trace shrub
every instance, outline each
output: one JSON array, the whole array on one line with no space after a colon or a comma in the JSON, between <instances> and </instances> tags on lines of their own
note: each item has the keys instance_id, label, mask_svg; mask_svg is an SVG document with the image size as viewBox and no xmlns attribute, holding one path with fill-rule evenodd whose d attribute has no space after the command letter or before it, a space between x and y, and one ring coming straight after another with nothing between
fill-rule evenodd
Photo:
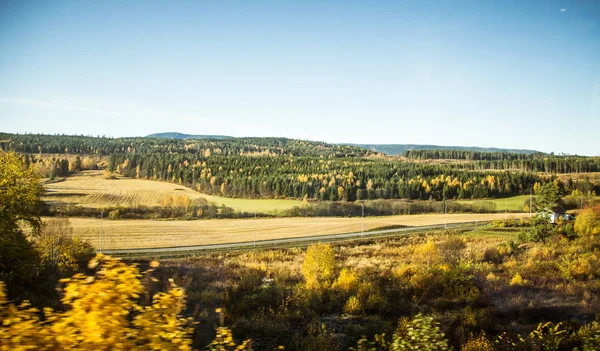
<instances>
[{"instance_id":1,"label":"shrub","mask_svg":"<svg viewBox=\"0 0 600 351\"><path fill-rule=\"evenodd\" d=\"M358 275L354 271L347 268L343 268L340 273L340 274L334 283L332 288L341 292L345 295L353 293L357 290L359 283Z\"/></svg>"},{"instance_id":2,"label":"shrub","mask_svg":"<svg viewBox=\"0 0 600 351\"><path fill-rule=\"evenodd\" d=\"M461 346L461 351L493 351L494 347L493 343L486 338L485 333L483 333L476 337L471 336L466 343Z\"/></svg>"},{"instance_id":3,"label":"shrub","mask_svg":"<svg viewBox=\"0 0 600 351\"><path fill-rule=\"evenodd\" d=\"M368 313L380 313L388 308L388 304L386 298L382 294L378 286L371 282L367 282L360 284L357 295L357 296L362 305L364 310Z\"/></svg>"},{"instance_id":4,"label":"shrub","mask_svg":"<svg viewBox=\"0 0 600 351\"><path fill-rule=\"evenodd\" d=\"M504 220L493 220L491 224L492 227L495 228L503 228L507 225L506 224Z\"/></svg>"},{"instance_id":5,"label":"shrub","mask_svg":"<svg viewBox=\"0 0 600 351\"><path fill-rule=\"evenodd\" d=\"M585 325L581 328L580 328L576 334L576 338L580 340L581 347L574 350L579 351L593 351L600 350L600 322L595 321L590 324Z\"/></svg>"},{"instance_id":6,"label":"shrub","mask_svg":"<svg viewBox=\"0 0 600 351\"><path fill-rule=\"evenodd\" d=\"M90 244L77 238L72 238L72 229L70 222L67 218L51 218L44 223L40 232L39 236L35 238L35 246L39 254L42 264L49 268L58 272L64 276L69 276L77 272L78 268L85 265L94 255L94 250Z\"/></svg>"},{"instance_id":7,"label":"shrub","mask_svg":"<svg viewBox=\"0 0 600 351\"><path fill-rule=\"evenodd\" d=\"M600 258L594 253L588 253L580 255L565 255L561 257L561 262L558 266L566 279L588 279L600 275Z\"/></svg>"},{"instance_id":8,"label":"shrub","mask_svg":"<svg viewBox=\"0 0 600 351\"><path fill-rule=\"evenodd\" d=\"M355 296L353 294L347 301L344 306L344 313L350 314L351 315L360 313L362 309L361 306L359 299Z\"/></svg>"},{"instance_id":9,"label":"shrub","mask_svg":"<svg viewBox=\"0 0 600 351\"><path fill-rule=\"evenodd\" d=\"M103 175L105 179L110 179L108 180L116 179L116 175L113 173L108 169L104 169Z\"/></svg>"},{"instance_id":10,"label":"shrub","mask_svg":"<svg viewBox=\"0 0 600 351\"><path fill-rule=\"evenodd\" d=\"M453 237L443 242L438 245L440 255L445 262L454 263L458 262L462 257L462 250L466 247L465 242L461 239L457 237Z\"/></svg>"},{"instance_id":11,"label":"shrub","mask_svg":"<svg viewBox=\"0 0 600 351\"><path fill-rule=\"evenodd\" d=\"M439 329L438 323L434 322L432 317L426 316L419 313L411 319L403 318L400 321L397 330L392 339L391 346L391 350L448 350L449 346L444 334Z\"/></svg>"},{"instance_id":12,"label":"shrub","mask_svg":"<svg viewBox=\"0 0 600 351\"><path fill-rule=\"evenodd\" d=\"M518 273L516 273L510 281L510 285L513 286L523 286L527 284L528 282L527 280L523 279L521 275Z\"/></svg>"},{"instance_id":13,"label":"shrub","mask_svg":"<svg viewBox=\"0 0 600 351\"><path fill-rule=\"evenodd\" d=\"M117 209L109 212L109 219L114 220L119 219L120 217L120 213L119 209Z\"/></svg>"},{"instance_id":14,"label":"shrub","mask_svg":"<svg viewBox=\"0 0 600 351\"><path fill-rule=\"evenodd\" d=\"M418 246L414 249L413 254L413 259L417 262L422 262L428 264L437 260L440 254L439 250L437 246L433 241L429 240L424 244Z\"/></svg>"},{"instance_id":15,"label":"shrub","mask_svg":"<svg viewBox=\"0 0 600 351\"><path fill-rule=\"evenodd\" d=\"M490 272L486 277L487 280L489 281L493 281L497 279L497 276L492 272Z\"/></svg>"}]
</instances>

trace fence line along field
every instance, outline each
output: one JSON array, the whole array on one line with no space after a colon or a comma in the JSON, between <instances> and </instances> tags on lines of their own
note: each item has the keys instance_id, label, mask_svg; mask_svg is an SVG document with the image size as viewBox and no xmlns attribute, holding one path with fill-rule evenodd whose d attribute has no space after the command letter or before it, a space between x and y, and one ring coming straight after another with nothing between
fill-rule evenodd
<instances>
[{"instance_id":1,"label":"fence line along field","mask_svg":"<svg viewBox=\"0 0 600 351\"><path fill-rule=\"evenodd\" d=\"M106 220L82 218L70 218L73 229L73 235L88 241L95 247L99 248L99 236L101 225L103 236L103 249L149 248L246 242L254 240L254 229L256 224L256 240L262 240L357 232L361 231L363 220L359 217L321 217L317 218L293 218L231 219L184 221L150 220ZM493 214L433 214L378 217L364 217L364 231L391 226L419 226L462 222L504 219L504 214L497 213ZM520 218L527 214L508 214L508 218Z\"/></svg>"},{"instance_id":2,"label":"fence line along field","mask_svg":"<svg viewBox=\"0 0 600 351\"><path fill-rule=\"evenodd\" d=\"M165 182L119 177L115 179L105 179L102 171L83 171L59 181L46 183L44 187L45 193L41 200L54 204L72 205L92 208L113 207L160 206L165 196L186 195L192 200L199 198L203 198L218 205L223 204L237 211L254 212L269 212L286 210L301 204L302 201L281 199L235 199L199 193L184 186Z\"/></svg>"}]
</instances>

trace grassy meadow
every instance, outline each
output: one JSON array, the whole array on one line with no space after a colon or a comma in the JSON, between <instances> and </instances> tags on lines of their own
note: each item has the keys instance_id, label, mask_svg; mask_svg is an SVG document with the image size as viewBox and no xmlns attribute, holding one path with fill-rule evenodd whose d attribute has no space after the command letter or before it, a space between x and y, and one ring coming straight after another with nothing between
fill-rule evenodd
<instances>
[{"instance_id":1,"label":"grassy meadow","mask_svg":"<svg viewBox=\"0 0 600 351\"><path fill-rule=\"evenodd\" d=\"M256 211L265 213L285 210L300 205L302 201L281 199L236 199L203 194L181 185L165 182L118 177L114 179L105 179L102 171L82 171L58 181L48 182L44 185L45 193L41 199L51 204L62 205L71 205L94 208L113 207L160 206L165 196L186 195L192 200L202 198L219 205L223 204L241 212L252 212Z\"/></svg>"},{"instance_id":2,"label":"grassy meadow","mask_svg":"<svg viewBox=\"0 0 600 351\"><path fill-rule=\"evenodd\" d=\"M491 202L495 204L497 212L504 212L505 210L512 211L523 211L525 202L529 203L530 195L519 195L511 197L503 198L491 199L483 200L457 200L458 203L465 204L475 204L482 201Z\"/></svg>"},{"instance_id":3,"label":"grassy meadow","mask_svg":"<svg viewBox=\"0 0 600 351\"><path fill-rule=\"evenodd\" d=\"M254 241L254 229L256 224L256 240L263 240L356 232L360 232L362 227L362 218L328 217L326 218L275 218L239 219L200 220L190 221L166 220L105 220L85 218L70 218L74 236L87 240L95 247L99 248L99 239L100 225L103 230L103 249L118 249L168 247L244 242ZM402 216L365 217L364 222L365 231L392 226L421 226L448 223L471 222L504 218L504 214L491 214L433 214ZM508 218L518 218L527 215L523 214L508 214Z\"/></svg>"}]
</instances>

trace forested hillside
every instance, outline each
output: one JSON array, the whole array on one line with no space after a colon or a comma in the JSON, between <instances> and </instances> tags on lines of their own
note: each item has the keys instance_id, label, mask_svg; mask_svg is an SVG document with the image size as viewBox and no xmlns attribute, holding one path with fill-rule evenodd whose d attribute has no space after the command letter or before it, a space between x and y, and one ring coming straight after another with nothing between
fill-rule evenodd
<instances>
[{"instance_id":1,"label":"forested hillside","mask_svg":"<svg viewBox=\"0 0 600 351\"><path fill-rule=\"evenodd\" d=\"M201 139L193 140L137 137L115 138L83 136L32 134L16 134L0 133L0 149L5 150L11 150L27 153L85 154L108 155L112 153L136 153L140 154L153 153L200 153L207 156L214 155L257 155L262 154L271 156L292 155L333 157L362 156L374 153L358 147L330 144L322 142L281 138L237 138L217 140L213 139Z\"/></svg>"},{"instance_id":2,"label":"forested hillside","mask_svg":"<svg viewBox=\"0 0 600 351\"><path fill-rule=\"evenodd\" d=\"M537 172L563 173L572 172L588 172L600 170L600 158L537 154L525 155L510 153L486 153L451 150L412 152L406 154L409 160L387 157L357 147L281 138L237 138L221 140L202 139L198 140L137 138L98 138L82 136L18 135L2 133L0 137L0 147L28 154L27 163L45 162L54 175L62 176L85 167L79 158L67 162L66 155L104 155L108 171L135 178L169 181L188 186L205 193L233 197L256 198L286 198L353 201L367 199L412 199L433 200L498 197L531 193L536 182L554 181L554 177L540 177ZM428 163L410 158L454 158L474 161L447 163ZM59 154L49 160L38 154ZM577 183L571 183L566 191L577 188Z\"/></svg>"}]
</instances>

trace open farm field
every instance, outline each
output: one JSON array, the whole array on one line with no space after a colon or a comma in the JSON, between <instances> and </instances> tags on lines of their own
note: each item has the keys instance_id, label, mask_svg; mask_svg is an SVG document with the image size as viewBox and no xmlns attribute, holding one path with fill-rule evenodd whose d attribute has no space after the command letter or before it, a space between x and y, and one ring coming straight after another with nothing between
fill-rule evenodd
<instances>
[{"instance_id":1,"label":"open farm field","mask_svg":"<svg viewBox=\"0 0 600 351\"><path fill-rule=\"evenodd\" d=\"M103 249L116 249L170 247L245 242L254 241L254 232L256 224L256 240L262 240L357 232L361 232L362 218L348 218L330 217L328 218L277 218L255 219L236 219L177 221L137 220L105 220L81 218L70 218L73 229L73 235L89 241L94 247L99 248L100 225L102 225ZM365 231L391 226L419 226L450 223L503 219L505 214L450 214L446 216L438 214L429 214L425 215L394 216L384 217L365 217L364 222ZM524 214L509 214L507 218L516 218L527 216Z\"/></svg>"},{"instance_id":2,"label":"open farm field","mask_svg":"<svg viewBox=\"0 0 600 351\"><path fill-rule=\"evenodd\" d=\"M508 211L523 211L525 201L529 201L530 195L519 195L511 197L495 199L483 200L459 200L456 202L463 204L474 204L481 201L492 202L496 204L496 212L505 212L505 206Z\"/></svg>"},{"instance_id":3,"label":"open farm field","mask_svg":"<svg viewBox=\"0 0 600 351\"><path fill-rule=\"evenodd\" d=\"M191 200L202 198L219 205L223 204L237 211L254 212L271 212L285 210L301 204L301 201L280 199L237 199L208 195L197 192L184 186L165 182L119 177L115 179L105 179L102 171L84 171L60 181L44 184L45 193L41 200L51 203L95 208L110 207L159 206L166 196L187 195Z\"/></svg>"}]
</instances>

